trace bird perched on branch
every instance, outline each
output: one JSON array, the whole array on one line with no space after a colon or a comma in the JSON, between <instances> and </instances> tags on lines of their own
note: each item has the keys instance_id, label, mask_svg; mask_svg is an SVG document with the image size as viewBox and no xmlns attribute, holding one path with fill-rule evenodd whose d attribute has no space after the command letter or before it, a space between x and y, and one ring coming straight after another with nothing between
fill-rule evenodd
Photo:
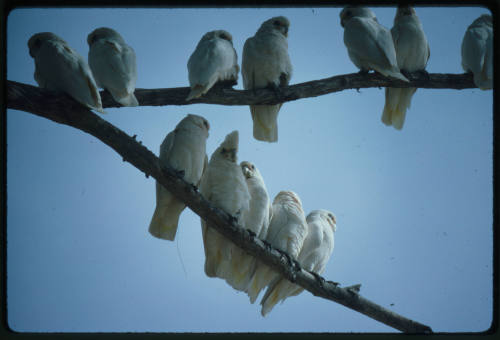
<instances>
[{"instance_id":1,"label":"bird perched on branch","mask_svg":"<svg viewBox=\"0 0 500 340\"><path fill-rule=\"evenodd\" d=\"M273 199L272 210L272 217L268 229L266 240L274 247L287 253L291 260L296 260L306 238L308 228L302 207L301 201L298 195L291 191L282 191ZM252 278L246 290L251 302L254 303L262 289L280 275L263 263L259 262Z\"/></svg>"},{"instance_id":2,"label":"bird perched on branch","mask_svg":"<svg viewBox=\"0 0 500 340\"><path fill-rule=\"evenodd\" d=\"M317 274L322 274L333 251L334 243L334 233L336 230L336 220L334 214L326 210L314 210L306 217L307 225L307 235L304 241L297 260L302 268ZM260 313L264 316L270 312L276 303L283 301L288 297L300 294L304 288L294 284L282 277L277 277L269 285L261 301L262 308Z\"/></svg>"},{"instance_id":3,"label":"bird perched on branch","mask_svg":"<svg viewBox=\"0 0 500 340\"><path fill-rule=\"evenodd\" d=\"M233 86L237 83L239 68L237 60L237 54L233 46L232 35L228 32L224 30L215 30L204 34L191 55L187 63L189 81L191 89L186 101L199 97L207 92L218 82L227 82Z\"/></svg>"},{"instance_id":4,"label":"bird perched on branch","mask_svg":"<svg viewBox=\"0 0 500 340\"><path fill-rule=\"evenodd\" d=\"M262 240L266 238L268 228L272 212L272 207L263 178L258 169L252 162L245 161L240 163L241 169L245 178L248 189L250 195L249 208L243 215L243 219L242 223L244 228L251 231ZM235 245L232 252L231 267L232 274L227 282L234 288L241 291L245 290L256 266L256 259Z\"/></svg>"},{"instance_id":5,"label":"bird perched on branch","mask_svg":"<svg viewBox=\"0 0 500 340\"><path fill-rule=\"evenodd\" d=\"M344 43L347 48L350 59L362 72L366 72L370 70L374 70L387 77L391 77L408 82L408 80L400 71L397 64L396 54L392 37L388 29L378 23L376 16L370 9L363 7L346 6L340 13L341 25L344 29Z\"/></svg>"},{"instance_id":6,"label":"bird perched on branch","mask_svg":"<svg viewBox=\"0 0 500 340\"><path fill-rule=\"evenodd\" d=\"M30 56L34 58L35 64L35 69L34 78L41 88L45 88L50 90L64 92L83 105L91 109L104 113L100 95L95 80L89 67L83 58L62 39L53 33L48 32L34 34L28 41L29 52Z\"/></svg>"},{"instance_id":7,"label":"bird perched on branch","mask_svg":"<svg viewBox=\"0 0 500 340\"><path fill-rule=\"evenodd\" d=\"M110 92L114 100L124 106L139 106L138 102L134 94L137 77L136 60L135 51L124 40L120 34L111 28L102 27L94 30L88 35L87 40L89 47L88 60L89 64L98 86L105 89Z\"/></svg>"},{"instance_id":8,"label":"bird perched on branch","mask_svg":"<svg viewBox=\"0 0 500 340\"><path fill-rule=\"evenodd\" d=\"M288 85L292 75L292 67L288 53L288 45L287 40L290 23L286 17L280 16L271 18L263 23L254 36L247 39L244 45L242 59L242 73L244 90L269 87L279 93L279 88ZM250 105L250 109L253 121L253 135L257 140L271 142L276 142L278 138L277 116L282 105L282 103L274 105Z\"/></svg>"},{"instance_id":9,"label":"bird perched on branch","mask_svg":"<svg viewBox=\"0 0 500 340\"><path fill-rule=\"evenodd\" d=\"M244 175L237 161L238 143L238 131L235 130L227 135L224 140L217 149L213 152L200 184L200 191L204 198L211 202L214 206L219 208L235 218L238 224L242 225L243 218L248 210L250 197ZM206 259L205 260L205 272L208 277L217 277L225 279L232 275L231 268L232 243L213 228L208 227L203 219L201 220L202 230L202 235Z\"/></svg>"},{"instance_id":10,"label":"bird perched on branch","mask_svg":"<svg viewBox=\"0 0 500 340\"><path fill-rule=\"evenodd\" d=\"M493 85L493 25L491 15L485 14L476 19L467 29L463 39L461 48L462 62L462 66L465 71L473 73L474 82L477 87L483 90L492 89Z\"/></svg>"},{"instance_id":11,"label":"bird perched on branch","mask_svg":"<svg viewBox=\"0 0 500 340\"><path fill-rule=\"evenodd\" d=\"M160 153L159 158L161 164L169 166L183 174L184 180L194 185L198 185L204 171L207 167L206 142L209 132L209 124L206 119L197 115L189 114L178 123L174 130L167 135L160 146ZM149 228L149 232L154 236L158 238L173 241L177 232L179 216L185 208L185 204L176 198L173 194L156 181L156 207Z\"/></svg>"},{"instance_id":12,"label":"bird perched on branch","mask_svg":"<svg viewBox=\"0 0 500 340\"><path fill-rule=\"evenodd\" d=\"M398 68L410 72L420 71L424 70L430 55L429 45L421 23L414 9L409 6L399 6L394 21L394 25L391 32L395 48ZM417 89L415 88L385 88L385 105L381 119L384 124L391 125L398 130L402 129L405 119L406 111L410 106L412 97Z\"/></svg>"}]
</instances>

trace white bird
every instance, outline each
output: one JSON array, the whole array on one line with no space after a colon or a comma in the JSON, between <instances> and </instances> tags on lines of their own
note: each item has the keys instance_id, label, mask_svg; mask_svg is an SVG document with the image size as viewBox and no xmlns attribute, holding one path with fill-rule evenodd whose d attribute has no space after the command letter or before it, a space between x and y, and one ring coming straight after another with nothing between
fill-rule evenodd
<instances>
[{"instance_id":1,"label":"white bird","mask_svg":"<svg viewBox=\"0 0 500 340\"><path fill-rule=\"evenodd\" d=\"M493 25L491 15L484 14L475 20L467 29L463 39L461 48L462 62L462 66L465 72L473 72L474 82L477 87L483 90L492 89L493 85Z\"/></svg>"},{"instance_id":2,"label":"white bird","mask_svg":"<svg viewBox=\"0 0 500 340\"><path fill-rule=\"evenodd\" d=\"M198 185L201 179L203 173L207 166L206 146L206 142L209 132L209 124L206 119L197 115L189 114L177 124L176 128L167 135L160 146L160 153L159 157L161 165L167 165L178 171L183 173L183 179L194 185ZM177 232L179 216L185 208L185 204L179 200L160 184L156 181L156 207L149 228L149 232L154 236L158 238L173 241Z\"/></svg>"},{"instance_id":3,"label":"white bird","mask_svg":"<svg viewBox=\"0 0 500 340\"><path fill-rule=\"evenodd\" d=\"M239 68L237 60L237 54L234 48L231 34L224 30L216 30L204 34L191 55L187 63L189 81L191 89L186 101L199 97L207 92L218 82L226 82L231 85L235 85L238 78Z\"/></svg>"},{"instance_id":4,"label":"white bird","mask_svg":"<svg viewBox=\"0 0 500 340\"><path fill-rule=\"evenodd\" d=\"M272 212L272 207L262 175L256 166L250 162L246 161L240 163L243 174L245 177L250 196L249 206L249 210L244 214L242 223L244 228L249 230L256 234L256 236L262 239L266 238L268 228ZM232 252L231 267L232 275L226 281L234 288L241 291L245 290L253 274L256 264L256 259L235 245Z\"/></svg>"},{"instance_id":5,"label":"white bird","mask_svg":"<svg viewBox=\"0 0 500 340\"><path fill-rule=\"evenodd\" d=\"M336 220L334 214L326 210L313 210L307 217L308 232L297 259L301 267L306 270L321 274L324 272L327 263L331 256L334 246L334 233L336 230ZM264 316L267 315L278 302L283 301L288 297L300 294L304 288L294 284L282 277L278 277L269 285L261 301L262 308L260 313Z\"/></svg>"},{"instance_id":6,"label":"white bird","mask_svg":"<svg viewBox=\"0 0 500 340\"><path fill-rule=\"evenodd\" d=\"M110 28L103 27L96 29L88 35L87 40L89 46L88 61L98 86L105 89L110 92L114 100L124 106L137 106L138 102L134 94L137 77L136 57L134 49L127 44L119 33Z\"/></svg>"},{"instance_id":7,"label":"white bird","mask_svg":"<svg viewBox=\"0 0 500 340\"><path fill-rule=\"evenodd\" d=\"M237 224L242 225L243 217L249 208L250 195L241 168L237 163L238 141L238 131L235 130L227 135L224 140L211 156L207 169L202 178L200 185L200 191L203 196L214 205L237 219ZM231 259L232 243L213 228L208 227L205 221L201 219L203 241L206 259L205 260L205 272L208 277L216 277L225 278L231 275L230 265Z\"/></svg>"},{"instance_id":8,"label":"white bird","mask_svg":"<svg viewBox=\"0 0 500 340\"><path fill-rule=\"evenodd\" d=\"M344 29L344 43L347 48L350 59L362 72L366 72L370 70L374 70L385 76L388 76L409 82L407 78L401 74L397 64L396 54L392 37L388 29L379 24L374 13L369 8L347 6L340 12L341 24Z\"/></svg>"},{"instance_id":9,"label":"white bird","mask_svg":"<svg viewBox=\"0 0 500 340\"><path fill-rule=\"evenodd\" d=\"M430 54L429 45L421 23L414 9L409 6L398 7L394 21L394 25L391 31L396 53L398 67L402 70L412 72L425 70ZM385 105L381 119L384 124L391 125L398 130L402 129L405 119L406 111L410 106L412 97L418 88L386 88L385 93Z\"/></svg>"},{"instance_id":10,"label":"white bird","mask_svg":"<svg viewBox=\"0 0 500 340\"><path fill-rule=\"evenodd\" d=\"M292 75L292 67L288 53L288 45L287 40L290 23L286 17L281 16L274 17L264 22L254 36L247 39L244 45L242 59L242 73L244 89L271 88L278 92L280 88L288 85ZM253 135L257 140L271 142L276 142L278 138L277 116L282 104L273 105L250 105L250 109L253 121Z\"/></svg>"},{"instance_id":11,"label":"white bird","mask_svg":"<svg viewBox=\"0 0 500 340\"><path fill-rule=\"evenodd\" d=\"M298 195L291 191L282 191L273 199L272 210L272 217L268 229L268 233L266 239L272 246L287 253L291 259L296 260L306 238L308 228L300 199ZM263 288L280 275L263 263L259 262L252 278L246 290L251 302L254 303Z\"/></svg>"},{"instance_id":12,"label":"white bird","mask_svg":"<svg viewBox=\"0 0 500 340\"><path fill-rule=\"evenodd\" d=\"M104 113L99 92L91 71L84 59L62 39L56 35L50 32L36 33L29 39L28 44L30 56L34 58L35 64L35 69L34 78L41 88L45 88L50 90L64 92L83 105L91 109Z\"/></svg>"}]
</instances>

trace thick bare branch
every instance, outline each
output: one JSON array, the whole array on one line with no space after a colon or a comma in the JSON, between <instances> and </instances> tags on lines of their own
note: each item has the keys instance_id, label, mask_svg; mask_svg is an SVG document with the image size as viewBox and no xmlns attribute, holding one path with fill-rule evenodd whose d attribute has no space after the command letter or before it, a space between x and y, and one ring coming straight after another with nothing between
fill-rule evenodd
<instances>
[{"instance_id":1,"label":"thick bare branch","mask_svg":"<svg viewBox=\"0 0 500 340\"><path fill-rule=\"evenodd\" d=\"M180 178L173 169L161 167L158 158L149 150L127 134L101 118L67 96L31 86L13 82L9 82L7 90L7 107L13 109L29 112L49 119L59 123L71 126L91 134L112 148L123 157L123 161L128 161L148 176L152 176L182 201L199 216L207 221L209 226L213 227L237 245L252 255L257 257L290 280L303 287L313 294L339 303L403 332L412 333L428 333L432 332L431 328L390 311L359 295L355 289L341 288L331 282L316 278L311 273L289 263L287 257L236 224L235 219L223 211L214 207L199 193L197 188Z\"/></svg>"},{"instance_id":2,"label":"thick bare branch","mask_svg":"<svg viewBox=\"0 0 500 340\"><path fill-rule=\"evenodd\" d=\"M282 88L279 92L269 89L260 89L253 91L235 90L231 88L216 86L203 96L188 102L184 101L190 91L188 87L158 89L136 89L135 94L141 106L189 105L203 103L208 104L231 105L271 104L318 96L350 89L356 89L378 87L410 87L440 89L463 89L476 88L471 74L429 74L420 72L408 73L408 77L411 81L407 83L397 79L391 79L376 73L363 74L359 73L340 75L328 78L301 83ZM101 95L103 107L120 107L107 91L102 91ZM8 81L9 88L15 84L19 86L31 86L15 82Z\"/></svg>"}]
</instances>

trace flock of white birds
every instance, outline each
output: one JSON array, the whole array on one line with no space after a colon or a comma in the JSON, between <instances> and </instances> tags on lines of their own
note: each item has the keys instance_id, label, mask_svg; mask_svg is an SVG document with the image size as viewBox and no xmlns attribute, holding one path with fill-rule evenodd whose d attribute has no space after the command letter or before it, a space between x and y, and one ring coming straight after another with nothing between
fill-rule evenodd
<instances>
[{"instance_id":1,"label":"flock of white birds","mask_svg":"<svg viewBox=\"0 0 500 340\"><path fill-rule=\"evenodd\" d=\"M336 222L334 214L326 210L314 210L305 216L299 196L292 191L281 191L271 202L262 176L255 165L247 161L237 164L238 131L230 132L208 160L205 147L211 124L201 116L188 114L166 137L160 147L159 160L182 173L186 181L199 187L201 194L215 206L235 217L241 227L248 229L299 262L303 269L322 274L333 251ZM139 106L134 93L137 76L135 52L115 30L103 27L92 31L87 38L89 46L88 63L61 38L50 32L39 33L32 36L28 43L30 55L35 59L35 79L40 87L64 92L88 108L104 113L98 88L105 88L119 104L126 106ZM340 13L341 24L344 29L344 42L351 60L363 73L373 69L385 76L407 81L404 72L424 71L430 54L429 46L422 26L413 8L406 6L398 8L391 31L378 23L375 14L368 8L347 6ZM268 287L261 301L263 317L270 312L277 302L299 294L303 289L285 279L265 265L236 246L201 220L205 257L205 272L207 276L224 279L234 289L246 292L253 304L263 289ZM286 17L280 16L265 21L253 36L246 40L243 50L241 71L244 89L269 88L278 91L289 84L292 74L287 39L290 22ZM187 62L191 90L186 101L202 96L218 83L230 86L236 84L240 69L230 33L223 30L216 30L204 34ZM492 19L490 15L481 15L466 29L462 44L462 67L467 72L472 72L476 86L483 90L493 88L493 42ZM156 206L149 228L150 233L155 237L171 241L175 239L180 214L186 206L160 184L156 183ZM386 101L382 116L382 123L401 129L416 88L386 88L385 94ZM278 142L277 117L282 104L270 105L250 105L254 138L261 141Z\"/></svg>"}]
</instances>

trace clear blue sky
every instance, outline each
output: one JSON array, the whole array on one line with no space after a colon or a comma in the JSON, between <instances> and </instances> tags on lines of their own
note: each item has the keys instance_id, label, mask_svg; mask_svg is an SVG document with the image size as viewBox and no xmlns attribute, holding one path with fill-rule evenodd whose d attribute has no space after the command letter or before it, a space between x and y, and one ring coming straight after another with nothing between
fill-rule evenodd
<instances>
[{"instance_id":1,"label":"clear blue sky","mask_svg":"<svg viewBox=\"0 0 500 340\"><path fill-rule=\"evenodd\" d=\"M492 321L492 91L418 89L401 132L380 123L384 100L383 88L345 91L283 104L279 117L279 143L271 144L252 139L252 123L248 106L198 105L107 109L105 119L139 140L156 154L163 139L187 113L203 115L212 125L206 149L209 157L228 132L240 130L239 160L252 161L260 168L272 198L281 190L292 190L300 194L306 214L315 209L329 209L338 216L334 250L323 276L345 286L362 283L361 295L400 314L431 326L436 331L484 331ZM340 305L311 295L307 291L276 306L266 318L261 317L259 304L251 305L246 295L235 291L220 279L208 279L203 272L204 259L199 217L185 209L175 243L154 239L147 230L155 205L155 184L100 141L84 132L20 111L8 110L7 123L8 323L16 331L146 331L216 331L394 332L391 328ZM34 85L34 61L28 54L27 41L35 33L49 31L59 35L87 59L87 35L95 28L105 26L117 29L137 53L139 88L168 88L188 85L187 60L204 32L224 28L232 34L240 62L244 40L253 35L263 21L280 14L290 18L289 52L294 69L291 84L358 71L348 57L339 18L340 8L270 8L262 9L24 9L12 11L7 22L7 79ZM461 40L468 24L488 9L461 7L416 8L432 49L427 71L439 73L462 73L460 53ZM383 26L392 27L396 8L372 8Z\"/></svg>"}]
</instances>

